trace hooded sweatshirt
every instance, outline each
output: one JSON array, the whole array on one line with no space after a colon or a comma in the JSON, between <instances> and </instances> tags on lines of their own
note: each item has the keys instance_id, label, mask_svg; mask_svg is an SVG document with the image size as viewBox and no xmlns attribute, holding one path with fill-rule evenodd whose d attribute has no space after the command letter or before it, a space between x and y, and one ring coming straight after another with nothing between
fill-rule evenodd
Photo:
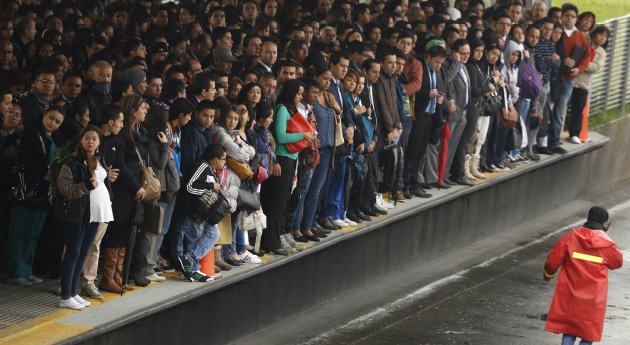
<instances>
[{"instance_id":1,"label":"hooded sweatshirt","mask_svg":"<svg viewBox=\"0 0 630 345\"><path fill-rule=\"evenodd\" d=\"M508 98L511 104L515 105L519 98L520 88L517 86L518 78L519 67L524 55L524 49L523 45L513 40L508 40L505 49L505 64L502 70L502 73L505 79L506 83L506 89L508 93ZM513 52L519 52L520 56L518 60L514 64L510 64L510 57Z\"/></svg>"}]
</instances>

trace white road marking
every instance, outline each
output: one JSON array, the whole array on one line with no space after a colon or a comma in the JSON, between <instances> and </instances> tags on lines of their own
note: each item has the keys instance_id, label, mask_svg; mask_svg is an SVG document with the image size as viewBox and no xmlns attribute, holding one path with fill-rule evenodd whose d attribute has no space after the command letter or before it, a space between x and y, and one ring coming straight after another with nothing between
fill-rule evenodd
<instances>
[{"instance_id":1,"label":"white road marking","mask_svg":"<svg viewBox=\"0 0 630 345\"><path fill-rule=\"evenodd\" d=\"M566 230L583 224L584 220L580 220L558 229L540 238L508 251L501 255L495 257L451 275L428 284L399 299L377 308L372 311L345 323L302 343L302 345L314 345L327 340L345 331L359 330L377 321L382 320L401 308L410 305L423 298L431 294L439 288L453 282L463 279L466 274L472 270L489 266L495 262L524 249L542 242ZM608 211L610 215L630 206L630 199L609 209ZM630 254L630 250L621 250L625 255Z\"/></svg>"}]
</instances>

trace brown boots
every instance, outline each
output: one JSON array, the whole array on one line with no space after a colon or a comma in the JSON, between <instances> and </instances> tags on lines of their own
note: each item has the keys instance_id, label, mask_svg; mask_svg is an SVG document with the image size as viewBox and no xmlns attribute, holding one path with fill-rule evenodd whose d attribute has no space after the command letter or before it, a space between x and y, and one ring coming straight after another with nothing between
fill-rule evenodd
<instances>
[{"instance_id":1,"label":"brown boots","mask_svg":"<svg viewBox=\"0 0 630 345\"><path fill-rule=\"evenodd\" d=\"M215 246L214 249L215 268L216 268L218 268L222 270L228 271L232 269L232 266L224 262L221 255L221 247L219 246ZM216 272L216 269L215 270L215 274L219 272Z\"/></svg>"},{"instance_id":2,"label":"brown boots","mask_svg":"<svg viewBox=\"0 0 630 345\"><path fill-rule=\"evenodd\" d=\"M102 276L100 284L100 289L110 292L120 294L126 290L130 291L135 289L128 284L124 286L124 291L121 286L122 284L122 276L121 276L126 249L122 247L120 248L109 248L105 249L105 255L103 265Z\"/></svg>"},{"instance_id":3,"label":"brown boots","mask_svg":"<svg viewBox=\"0 0 630 345\"><path fill-rule=\"evenodd\" d=\"M122 286L122 274L124 261L126 250L126 248L122 247L118 249L118 256L116 272L115 271L114 280L118 286ZM124 290L130 291L134 291L134 287L129 284L125 284L124 286Z\"/></svg>"},{"instance_id":4,"label":"brown boots","mask_svg":"<svg viewBox=\"0 0 630 345\"><path fill-rule=\"evenodd\" d=\"M100 288L103 290L114 293L121 293L122 289L120 285L115 282L114 277L117 272L117 268L118 254L121 248L108 248L104 250L104 259L103 266L102 275L100 283Z\"/></svg>"}]
</instances>

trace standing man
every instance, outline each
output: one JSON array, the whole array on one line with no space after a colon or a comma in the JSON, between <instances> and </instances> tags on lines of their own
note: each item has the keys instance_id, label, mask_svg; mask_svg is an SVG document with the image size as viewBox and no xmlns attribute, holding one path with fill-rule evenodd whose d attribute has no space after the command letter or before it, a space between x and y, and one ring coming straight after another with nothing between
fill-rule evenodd
<instances>
[{"instance_id":1,"label":"standing man","mask_svg":"<svg viewBox=\"0 0 630 345\"><path fill-rule=\"evenodd\" d=\"M580 345L590 345L593 341L601 341L606 308L608 284L608 271L620 268L623 262L623 256L612 239L607 234L610 224L608 212L603 208L595 206L589 210L587 222L580 228L574 229L560 239L550 251L544 267L544 280L548 281L552 279L557 271L562 266L558 281L545 326L546 331L563 334L562 345L573 345L577 336L581 339Z\"/></svg>"},{"instance_id":2,"label":"standing man","mask_svg":"<svg viewBox=\"0 0 630 345\"><path fill-rule=\"evenodd\" d=\"M570 99L573 89L573 81L577 75L585 70L591 60L591 51L586 36L576 28L578 10L576 6L572 4L566 4L562 6L562 14L561 21L564 28L564 32L561 39L556 45L556 49L562 56L562 65L560 71L561 75L557 95L554 101L554 108L551 117L551 124L548 141L548 147L550 151L554 153L564 154L568 152L559 145L561 133L564 125L568 103Z\"/></svg>"}]
</instances>

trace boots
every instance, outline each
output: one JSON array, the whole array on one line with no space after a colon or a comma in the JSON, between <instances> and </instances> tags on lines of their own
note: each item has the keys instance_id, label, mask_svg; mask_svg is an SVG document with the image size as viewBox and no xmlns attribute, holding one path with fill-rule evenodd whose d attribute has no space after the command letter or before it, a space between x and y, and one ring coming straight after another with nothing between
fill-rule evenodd
<instances>
[{"instance_id":1,"label":"boots","mask_svg":"<svg viewBox=\"0 0 630 345\"><path fill-rule=\"evenodd\" d=\"M122 274L124 262L124 260L126 252L126 248L122 247L118 249L118 257L116 267L116 271L114 277L114 281L120 286L122 286ZM123 289L129 291L133 291L134 287L129 284L124 284Z\"/></svg>"},{"instance_id":2,"label":"boots","mask_svg":"<svg viewBox=\"0 0 630 345\"><path fill-rule=\"evenodd\" d=\"M486 179L486 177L479 171L480 161L480 155L474 155L473 153L470 166L470 173L474 176L479 179Z\"/></svg>"},{"instance_id":3,"label":"boots","mask_svg":"<svg viewBox=\"0 0 630 345\"><path fill-rule=\"evenodd\" d=\"M214 251L215 266L221 269L221 270L228 271L232 269L232 266L224 262L222 258L221 251L221 247L219 246L215 246Z\"/></svg>"},{"instance_id":4,"label":"boots","mask_svg":"<svg viewBox=\"0 0 630 345\"><path fill-rule=\"evenodd\" d=\"M465 177L469 179L470 181L474 181L478 179L472 174L471 169L471 159L472 155L466 153L464 165L464 169Z\"/></svg>"},{"instance_id":5,"label":"boots","mask_svg":"<svg viewBox=\"0 0 630 345\"><path fill-rule=\"evenodd\" d=\"M117 266L118 254L120 248L108 248L104 250L104 255L102 275L100 283L100 288L103 290L114 293L120 293L122 289L120 285L116 283L114 278L117 270Z\"/></svg>"}]
</instances>

